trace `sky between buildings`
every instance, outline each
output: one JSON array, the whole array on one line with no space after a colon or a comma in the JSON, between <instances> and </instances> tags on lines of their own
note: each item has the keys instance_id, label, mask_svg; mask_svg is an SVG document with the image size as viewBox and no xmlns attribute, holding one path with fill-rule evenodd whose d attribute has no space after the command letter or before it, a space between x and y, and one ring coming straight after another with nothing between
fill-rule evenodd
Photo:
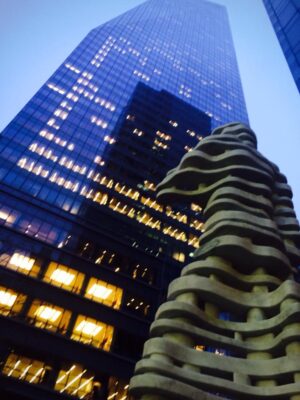
<instances>
[{"instance_id":1,"label":"sky between buildings","mask_svg":"<svg viewBox=\"0 0 300 400\"><path fill-rule=\"evenodd\" d=\"M1 56L0 71L0 133L91 29L126 11L144 2L141 0L0 0L0 52ZM294 193L294 203L297 214L300 218L300 168L299 164L300 154L300 96L282 52L261 0L215 0L215 2L227 6L251 126L258 136L259 150L272 161L276 163L287 177Z\"/></svg>"}]
</instances>

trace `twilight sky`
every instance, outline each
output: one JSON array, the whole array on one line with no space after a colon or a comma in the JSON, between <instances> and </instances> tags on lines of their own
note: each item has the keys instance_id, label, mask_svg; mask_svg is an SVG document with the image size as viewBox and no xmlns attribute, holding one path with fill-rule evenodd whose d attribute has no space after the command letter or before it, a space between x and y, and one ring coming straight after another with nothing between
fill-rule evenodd
<instances>
[{"instance_id":1,"label":"twilight sky","mask_svg":"<svg viewBox=\"0 0 300 400\"><path fill-rule=\"evenodd\" d=\"M0 74L0 132L10 121L64 60L90 30L100 24L143 2L142 0L0 0L0 49L1 53ZM272 161L276 163L287 177L294 192L294 206L300 218L300 169L298 163L300 144L300 97L280 47L261 0L215 0L215 3L226 5L229 15L245 97L252 129L256 132L260 151Z\"/></svg>"}]
</instances>

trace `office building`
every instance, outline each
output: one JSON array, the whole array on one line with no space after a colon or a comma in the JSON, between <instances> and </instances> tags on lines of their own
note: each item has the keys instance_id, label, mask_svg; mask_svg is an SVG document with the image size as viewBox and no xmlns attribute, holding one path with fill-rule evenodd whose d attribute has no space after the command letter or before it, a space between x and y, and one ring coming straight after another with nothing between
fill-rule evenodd
<instances>
[{"instance_id":1,"label":"office building","mask_svg":"<svg viewBox=\"0 0 300 400\"><path fill-rule=\"evenodd\" d=\"M300 92L300 5L298 0L284 0L280 1L274 0L263 0L266 9L282 49L297 87Z\"/></svg>"},{"instance_id":2,"label":"office building","mask_svg":"<svg viewBox=\"0 0 300 400\"><path fill-rule=\"evenodd\" d=\"M124 400L135 362L139 357L156 309L163 299L168 282L176 276L197 247L202 228L201 209L195 203L188 207L164 207L155 200L155 187L169 169L176 165L181 157L210 132L211 127L233 120L248 121L228 20L224 7L205 1L151 0L91 31L87 36L4 130L0 140L0 235L1 245L0 264L1 372L0 379L1 395L14 399L67 399L72 398Z\"/></svg>"}]
</instances>

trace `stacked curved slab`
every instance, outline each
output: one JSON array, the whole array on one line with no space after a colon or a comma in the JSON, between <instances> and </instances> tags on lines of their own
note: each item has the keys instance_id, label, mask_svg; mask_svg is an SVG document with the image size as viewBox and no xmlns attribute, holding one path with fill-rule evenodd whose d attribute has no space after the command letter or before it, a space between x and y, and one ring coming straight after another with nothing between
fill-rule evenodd
<instances>
[{"instance_id":1,"label":"stacked curved slab","mask_svg":"<svg viewBox=\"0 0 300 400\"><path fill-rule=\"evenodd\" d=\"M292 194L285 178L274 164L269 161L256 150L256 138L251 129L237 122L216 129L211 136L203 140L195 149L184 156L178 167L171 171L159 187L159 198L170 204L175 201L198 203L203 209L206 220L204 233L201 237L199 249L195 253L195 261L185 267L180 277L169 284L168 301L161 306L151 327L151 338L145 343L143 359L136 364L135 376L131 379L131 394L144 400L172 399L183 400L216 400L221 398L258 400L263 399L300 400L300 286L293 278L296 266L300 263L299 245L300 241L299 228L292 205ZM226 321L222 316L225 312L229 317Z\"/></svg>"}]
</instances>

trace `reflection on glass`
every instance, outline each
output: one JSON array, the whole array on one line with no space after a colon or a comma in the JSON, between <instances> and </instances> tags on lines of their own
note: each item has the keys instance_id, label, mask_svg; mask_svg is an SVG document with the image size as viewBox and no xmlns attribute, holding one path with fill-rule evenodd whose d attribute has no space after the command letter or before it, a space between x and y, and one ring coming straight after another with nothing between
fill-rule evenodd
<instances>
[{"instance_id":1,"label":"reflection on glass","mask_svg":"<svg viewBox=\"0 0 300 400\"><path fill-rule=\"evenodd\" d=\"M27 382L35 384L42 383L46 370L50 368L45 365L45 363L15 354L16 353L11 353L8 357L3 367L2 372L5 375L14 378L27 381Z\"/></svg>"},{"instance_id":2,"label":"reflection on glass","mask_svg":"<svg viewBox=\"0 0 300 400\"><path fill-rule=\"evenodd\" d=\"M78 397L81 399L90 398L89 395L92 391L94 386L94 376L81 366L76 364L61 370L58 375L55 385L55 390L61 393L65 393L74 396ZM100 386L99 381L96 385Z\"/></svg>"}]
</instances>

